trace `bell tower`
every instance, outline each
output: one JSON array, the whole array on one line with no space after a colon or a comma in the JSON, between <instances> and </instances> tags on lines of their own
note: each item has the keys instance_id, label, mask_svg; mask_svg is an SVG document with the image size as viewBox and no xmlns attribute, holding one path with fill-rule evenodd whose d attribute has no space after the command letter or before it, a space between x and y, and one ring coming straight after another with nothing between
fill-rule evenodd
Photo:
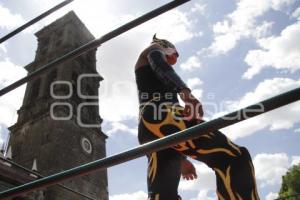
<instances>
[{"instance_id":1,"label":"bell tower","mask_svg":"<svg viewBox=\"0 0 300 200\"><path fill-rule=\"evenodd\" d=\"M106 155L105 141L107 137L101 130L101 124L102 120L99 115L98 94L98 89L102 78L96 70L96 48L80 56L75 59L64 63L53 68L47 73L31 81L27 85L22 107L18 112L18 119L15 125L10 128L10 145L12 149L12 157L13 161L30 169L35 161L39 173L45 176L59 172L105 157ZM72 11L36 33L38 44L35 60L25 67L29 74L41 66L94 39L93 36L75 14L75 13ZM106 171L100 171L90 175L70 180L62 183L73 190L98 200L108 200L107 181L107 175ZM55 186L42 190L44 200L85 200L87 198Z\"/></svg>"}]
</instances>

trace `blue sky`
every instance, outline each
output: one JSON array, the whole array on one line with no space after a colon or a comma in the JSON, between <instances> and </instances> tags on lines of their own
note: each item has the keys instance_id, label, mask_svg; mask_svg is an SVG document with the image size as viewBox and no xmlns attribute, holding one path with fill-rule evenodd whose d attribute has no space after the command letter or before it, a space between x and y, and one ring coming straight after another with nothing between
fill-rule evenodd
<instances>
[{"instance_id":1,"label":"blue sky","mask_svg":"<svg viewBox=\"0 0 300 200\"><path fill-rule=\"evenodd\" d=\"M139 52L149 44L154 33L175 43L180 54L180 60L174 68L193 90L194 95L198 97L205 106L205 116L207 120L214 118L228 112L300 86L300 0L193 0L192 1L172 11L162 15L104 44L97 52L97 68L105 80L101 82L100 95L100 112L103 119L103 130L110 137L107 141L107 154L111 155L138 145L136 136L137 132L137 99L133 68ZM266 114L221 130L236 143L245 146L250 150L256 169L256 173L261 199L271 200L275 198L281 183L281 177L290 166L300 162L300 151L298 143L300 139L300 101ZM142 0L116 1L76 0L74 2L8 41L0 45L0 88L26 75L26 71L22 67L33 61L37 44L34 33L71 10L75 12L93 34L97 37L150 10L168 2L164 0L150 1ZM139 200L146 199L146 158L141 158L109 169L109 189L111 200ZM4 35L28 20L60 2L59 0L1 0L0 5L0 36ZM201 163L195 162L199 177L196 181L181 181L180 192L185 200L206 200L217 199L214 193L215 185L213 172ZM8 126L12 125L17 119L16 110L21 106L25 86L0 98L0 131L2 140L5 140Z\"/></svg>"}]
</instances>

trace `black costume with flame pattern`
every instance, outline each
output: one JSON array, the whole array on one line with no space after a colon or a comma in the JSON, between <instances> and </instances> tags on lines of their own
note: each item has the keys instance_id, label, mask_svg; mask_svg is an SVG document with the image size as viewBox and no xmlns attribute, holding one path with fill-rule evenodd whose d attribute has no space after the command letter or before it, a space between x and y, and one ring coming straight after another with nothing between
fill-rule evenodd
<instances>
[{"instance_id":1,"label":"black costume with flame pattern","mask_svg":"<svg viewBox=\"0 0 300 200\"><path fill-rule=\"evenodd\" d=\"M238 146L230 141L225 135L218 131L210 132L197 138L177 145L171 148L153 153L148 156L148 176L147 176L149 200L177 200L181 199L178 194L178 186L180 178L180 165L181 159L184 159L184 155L197 160L203 162L215 171L217 179L217 195L220 200L258 200L259 198L257 193L253 165L249 154L246 148ZM140 117L138 131L139 143L145 143L169 135L197 124L197 121L188 121L183 118L183 108L178 104L177 93L182 89L187 87L175 72L173 68L164 60L164 52L156 48L150 50L147 55L149 61L149 65L139 67L136 71L136 80L139 93L140 109ZM160 40L154 37L154 41L164 47L176 48L172 44L165 40Z\"/></svg>"}]
</instances>

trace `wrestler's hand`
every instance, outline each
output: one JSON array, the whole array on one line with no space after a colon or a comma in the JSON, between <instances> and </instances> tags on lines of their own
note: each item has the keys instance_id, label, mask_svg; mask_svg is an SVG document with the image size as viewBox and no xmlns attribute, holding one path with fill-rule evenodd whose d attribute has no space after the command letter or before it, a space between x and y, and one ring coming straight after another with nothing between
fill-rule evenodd
<instances>
[{"instance_id":1,"label":"wrestler's hand","mask_svg":"<svg viewBox=\"0 0 300 200\"><path fill-rule=\"evenodd\" d=\"M181 174L184 179L189 180L193 180L197 178L197 176L196 171L194 166L190 161L186 159L182 159L181 162Z\"/></svg>"},{"instance_id":2,"label":"wrestler's hand","mask_svg":"<svg viewBox=\"0 0 300 200\"><path fill-rule=\"evenodd\" d=\"M202 106L198 99L195 98L191 93L189 89L183 89L179 94L181 98L184 102L185 103L185 107L183 113L184 116L189 120L195 119L196 120L199 122L202 121L203 115L204 114Z\"/></svg>"}]
</instances>

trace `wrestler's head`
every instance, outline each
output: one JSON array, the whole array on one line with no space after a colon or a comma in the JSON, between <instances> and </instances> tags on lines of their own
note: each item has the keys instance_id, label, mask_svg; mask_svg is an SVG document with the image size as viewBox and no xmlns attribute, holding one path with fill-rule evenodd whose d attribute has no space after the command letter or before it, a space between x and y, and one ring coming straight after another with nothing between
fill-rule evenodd
<instances>
[{"instance_id":1,"label":"wrestler's head","mask_svg":"<svg viewBox=\"0 0 300 200\"><path fill-rule=\"evenodd\" d=\"M168 64L173 65L177 62L177 57L178 59L179 55L174 44L173 44L167 40L163 39L158 39L155 34L153 37L152 43L156 43L163 47L164 52L165 52Z\"/></svg>"}]
</instances>

